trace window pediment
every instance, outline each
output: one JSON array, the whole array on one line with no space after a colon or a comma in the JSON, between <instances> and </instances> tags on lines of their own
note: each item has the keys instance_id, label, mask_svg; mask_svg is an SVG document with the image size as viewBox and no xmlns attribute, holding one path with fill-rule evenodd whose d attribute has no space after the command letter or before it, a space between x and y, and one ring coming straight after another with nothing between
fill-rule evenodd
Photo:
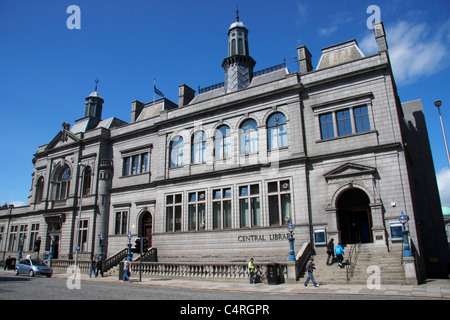
<instances>
[{"instance_id":1,"label":"window pediment","mask_svg":"<svg viewBox=\"0 0 450 320\"><path fill-rule=\"evenodd\" d=\"M352 163L347 163L332 170L325 174L324 173L324 178L328 181L332 180L358 176L371 176L373 177L376 171L376 168L361 165Z\"/></svg>"}]
</instances>

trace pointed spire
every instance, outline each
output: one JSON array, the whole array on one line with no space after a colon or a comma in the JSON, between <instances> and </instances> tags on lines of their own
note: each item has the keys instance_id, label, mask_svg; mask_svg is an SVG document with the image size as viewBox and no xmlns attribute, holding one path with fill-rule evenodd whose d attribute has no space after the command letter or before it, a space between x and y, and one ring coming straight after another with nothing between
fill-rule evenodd
<instances>
[{"instance_id":1,"label":"pointed spire","mask_svg":"<svg viewBox=\"0 0 450 320\"><path fill-rule=\"evenodd\" d=\"M239 14L238 3L236 6L236 21L239 22Z\"/></svg>"}]
</instances>

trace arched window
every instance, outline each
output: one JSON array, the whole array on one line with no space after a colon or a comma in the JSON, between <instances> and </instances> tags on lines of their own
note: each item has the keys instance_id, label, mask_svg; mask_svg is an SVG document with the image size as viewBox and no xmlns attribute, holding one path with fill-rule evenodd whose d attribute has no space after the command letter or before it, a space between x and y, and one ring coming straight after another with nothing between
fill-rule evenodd
<instances>
[{"instance_id":1,"label":"arched window","mask_svg":"<svg viewBox=\"0 0 450 320\"><path fill-rule=\"evenodd\" d=\"M269 118L268 123L268 149L271 150L287 147L288 142L287 137L287 131L286 120L285 116L281 113L275 113Z\"/></svg>"},{"instance_id":2,"label":"arched window","mask_svg":"<svg viewBox=\"0 0 450 320\"><path fill-rule=\"evenodd\" d=\"M92 171L91 167L87 166L88 167L85 167L83 175L83 196L87 196L91 194L91 179Z\"/></svg>"},{"instance_id":3,"label":"arched window","mask_svg":"<svg viewBox=\"0 0 450 320\"><path fill-rule=\"evenodd\" d=\"M179 136L172 141L170 145L170 167L176 167L183 166L183 150L184 142L183 137Z\"/></svg>"},{"instance_id":4,"label":"arched window","mask_svg":"<svg viewBox=\"0 0 450 320\"><path fill-rule=\"evenodd\" d=\"M36 187L35 199L35 203L38 203L42 202L44 187L44 178L42 177L40 177L37 182Z\"/></svg>"},{"instance_id":5,"label":"arched window","mask_svg":"<svg viewBox=\"0 0 450 320\"><path fill-rule=\"evenodd\" d=\"M62 200L67 198L69 193L70 186L71 174L70 168L66 165L61 169L56 182L56 192L55 199L58 200Z\"/></svg>"},{"instance_id":6,"label":"arched window","mask_svg":"<svg viewBox=\"0 0 450 320\"><path fill-rule=\"evenodd\" d=\"M227 158L231 156L231 132L229 127L225 125L219 128L216 133L215 138L215 158L218 159L223 159Z\"/></svg>"},{"instance_id":7,"label":"arched window","mask_svg":"<svg viewBox=\"0 0 450 320\"><path fill-rule=\"evenodd\" d=\"M192 163L205 163L206 161L206 137L205 132L201 131L196 133L193 137L192 144Z\"/></svg>"},{"instance_id":8,"label":"arched window","mask_svg":"<svg viewBox=\"0 0 450 320\"><path fill-rule=\"evenodd\" d=\"M249 119L244 122L241 127L240 137L241 145L241 154L247 154L254 153L258 152L258 137L257 124L255 120Z\"/></svg>"}]
</instances>

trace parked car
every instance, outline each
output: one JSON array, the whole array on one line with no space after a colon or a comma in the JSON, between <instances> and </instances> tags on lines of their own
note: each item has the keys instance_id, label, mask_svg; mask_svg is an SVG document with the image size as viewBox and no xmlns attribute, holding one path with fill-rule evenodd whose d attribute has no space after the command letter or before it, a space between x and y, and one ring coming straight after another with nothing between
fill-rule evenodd
<instances>
[{"instance_id":1,"label":"parked car","mask_svg":"<svg viewBox=\"0 0 450 320\"><path fill-rule=\"evenodd\" d=\"M23 274L27 274L31 277L35 276L36 275L43 275L48 277L52 277L53 272L52 268L48 266L47 265L44 261L37 259L21 259L17 264L14 271L15 275Z\"/></svg>"}]
</instances>

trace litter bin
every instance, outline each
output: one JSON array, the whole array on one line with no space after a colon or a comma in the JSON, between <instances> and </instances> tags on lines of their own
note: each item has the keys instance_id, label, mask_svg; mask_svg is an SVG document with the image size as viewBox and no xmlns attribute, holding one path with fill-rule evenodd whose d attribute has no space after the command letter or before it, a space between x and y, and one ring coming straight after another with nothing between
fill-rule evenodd
<instances>
[{"instance_id":1,"label":"litter bin","mask_svg":"<svg viewBox=\"0 0 450 320\"><path fill-rule=\"evenodd\" d=\"M268 284L271 285L280 284L281 282L281 274L280 265L277 263L271 263L267 265L268 277Z\"/></svg>"},{"instance_id":2,"label":"litter bin","mask_svg":"<svg viewBox=\"0 0 450 320\"><path fill-rule=\"evenodd\" d=\"M8 270L14 270L16 265L16 258L10 258L8 268Z\"/></svg>"},{"instance_id":3,"label":"litter bin","mask_svg":"<svg viewBox=\"0 0 450 320\"><path fill-rule=\"evenodd\" d=\"M123 280L124 270L124 262L122 261L120 262L119 263L119 277L118 275L119 280Z\"/></svg>"}]
</instances>

